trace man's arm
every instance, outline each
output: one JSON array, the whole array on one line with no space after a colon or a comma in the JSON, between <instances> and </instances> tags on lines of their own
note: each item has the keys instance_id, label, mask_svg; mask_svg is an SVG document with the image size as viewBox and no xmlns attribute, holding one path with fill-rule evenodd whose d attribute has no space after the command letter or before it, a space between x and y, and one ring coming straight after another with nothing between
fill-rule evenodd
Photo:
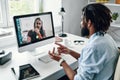
<instances>
[{"instance_id":1,"label":"man's arm","mask_svg":"<svg viewBox=\"0 0 120 80\"><path fill-rule=\"evenodd\" d=\"M78 59L80 56L80 54L72 50L69 50L69 54L75 58Z\"/></svg>"},{"instance_id":2,"label":"man's arm","mask_svg":"<svg viewBox=\"0 0 120 80\"><path fill-rule=\"evenodd\" d=\"M72 70L70 66L64 61L60 64L62 66L66 74L70 80L74 80L74 77L76 73L74 70Z\"/></svg>"},{"instance_id":3,"label":"man's arm","mask_svg":"<svg viewBox=\"0 0 120 80\"><path fill-rule=\"evenodd\" d=\"M59 54L55 54L55 48L53 48L53 50L48 52L48 53L52 59L53 59L59 62L60 66L62 66L66 74L70 80L73 80L75 75L76 74L74 70L73 71L71 67L70 69L70 67L66 62L64 59L63 60Z\"/></svg>"}]
</instances>

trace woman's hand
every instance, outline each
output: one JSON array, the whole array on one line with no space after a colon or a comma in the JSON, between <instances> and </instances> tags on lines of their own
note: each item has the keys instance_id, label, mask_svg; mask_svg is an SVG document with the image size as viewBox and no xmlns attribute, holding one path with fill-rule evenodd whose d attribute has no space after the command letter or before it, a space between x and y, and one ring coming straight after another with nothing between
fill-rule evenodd
<instances>
[{"instance_id":1,"label":"woman's hand","mask_svg":"<svg viewBox=\"0 0 120 80\"><path fill-rule=\"evenodd\" d=\"M36 38L41 39L43 38L41 34L40 33L39 29L37 28L34 29L34 30L36 33L38 37Z\"/></svg>"},{"instance_id":2,"label":"woman's hand","mask_svg":"<svg viewBox=\"0 0 120 80\"><path fill-rule=\"evenodd\" d=\"M40 34L40 33L38 28L36 28L33 30L37 33L35 34Z\"/></svg>"}]
</instances>

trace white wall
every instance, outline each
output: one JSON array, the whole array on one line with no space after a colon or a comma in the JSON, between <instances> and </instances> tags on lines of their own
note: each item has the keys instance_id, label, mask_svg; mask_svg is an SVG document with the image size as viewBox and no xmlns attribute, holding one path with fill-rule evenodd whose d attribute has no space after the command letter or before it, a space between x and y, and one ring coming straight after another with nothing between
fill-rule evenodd
<instances>
[{"instance_id":1,"label":"white wall","mask_svg":"<svg viewBox=\"0 0 120 80\"><path fill-rule=\"evenodd\" d=\"M67 32L78 35L80 36L81 34L80 35L81 31L80 33L80 27L81 15L81 11L84 6L88 4L88 0L63 0L63 5L66 11L65 19L64 30L66 32ZM117 43L120 48L120 28L109 27L111 28L108 30L108 32L113 38Z\"/></svg>"},{"instance_id":2,"label":"white wall","mask_svg":"<svg viewBox=\"0 0 120 80\"><path fill-rule=\"evenodd\" d=\"M120 46L120 27L113 27L111 26L108 31L108 32L113 38L116 42L119 48Z\"/></svg>"},{"instance_id":3,"label":"white wall","mask_svg":"<svg viewBox=\"0 0 120 80\"><path fill-rule=\"evenodd\" d=\"M64 22L65 21L64 27L64 31L67 32L72 33L78 35L80 35L80 27L81 15L82 11L81 13L82 8L89 2L86 0L63 0L63 5L65 9L66 12L65 17L65 18Z\"/></svg>"}]
</instances>

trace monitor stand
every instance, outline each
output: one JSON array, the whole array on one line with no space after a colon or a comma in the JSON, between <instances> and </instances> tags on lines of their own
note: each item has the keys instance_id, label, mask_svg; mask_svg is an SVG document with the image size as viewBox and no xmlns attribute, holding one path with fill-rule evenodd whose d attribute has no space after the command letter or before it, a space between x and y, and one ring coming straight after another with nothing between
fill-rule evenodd
<instances>
[{"instance_id":1,"label":"monitor stand","mask_svg":"<svg viewBox=\"0 0 120 80\"><path fill-rule=\"evenodd\" d=\"M45 62L43 63L48 63L52 61L52 60L49 55L47 49L46 51L44 50L39 50L35 49L35 50L28 51L31 55L35 57L40 61Z\"/></svg>"}]
</instances>

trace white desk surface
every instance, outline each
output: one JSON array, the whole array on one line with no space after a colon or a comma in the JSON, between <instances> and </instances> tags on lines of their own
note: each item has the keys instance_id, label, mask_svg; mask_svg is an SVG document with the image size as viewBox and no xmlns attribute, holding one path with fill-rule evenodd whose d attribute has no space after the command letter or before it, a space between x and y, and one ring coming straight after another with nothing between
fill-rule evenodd
<instances>
[{"instance_id":1,"label":"white desk surface","mask_svg":"<svg viewBox=\"0 0 120 80\"><path fill-rule=\"evenodd\" d=\"M14 67L22 65L29 63L32 64L35 69L40 73L40 77L35 78L32 80L56 80L63 76L65 74L63 68L59 66L58 62L54 61L54 60L48 63L42 63L44 62L37 60L39 59L34 56L30 55L30 53L26 52L22 53L18 53L17 46L18 45L13 45L15 46L9 46L6 48L4 49L7 51L11 51L12 53L12 60L3 65L0 65L0 80L16 80L14 75L13 74L11 70L11 67ZM63 40L62 44L63 44L68 47L80 53L82 48L83 48L86 43L87 43L88 39L80 37L75 35L69 34L67 34L67 37L63 38ZM78 68L77 67L77 60L72 57L69 55L64 55L63 57L70 66L74 69ZM53 43L51 44L49 44L38 48L35 50L42 51L40 50L45 50L47 51L52 49L53 47L50 46L55 46L55 44ZM84 44L80 44L76 45L74 44L74 40L83 40L85 41ZM64 43L65 40L68 40L70 42L70 46L65 44ZM38 56L40 56L44 55L42 54L40 55ZM46 54L48 54L47 52Z\"/></svg>"}]
</instances>

